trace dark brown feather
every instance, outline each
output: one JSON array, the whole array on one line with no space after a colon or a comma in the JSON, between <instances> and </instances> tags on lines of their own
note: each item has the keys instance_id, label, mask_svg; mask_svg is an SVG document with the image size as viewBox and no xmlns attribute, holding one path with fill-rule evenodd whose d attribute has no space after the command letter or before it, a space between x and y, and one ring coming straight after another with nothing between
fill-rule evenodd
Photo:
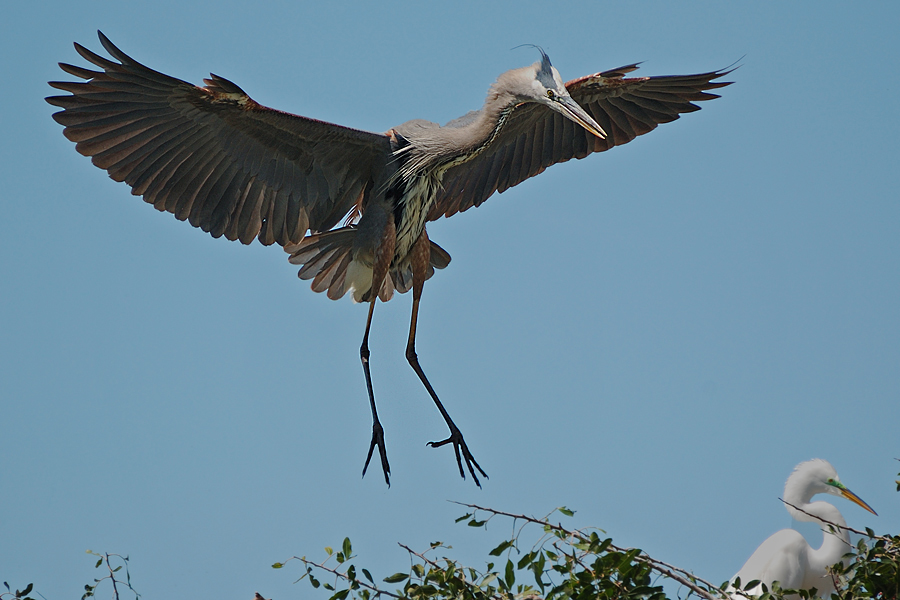
<instances>
[{"instance_id":1,"label":"dark brown feather","mask_svg":"<svg viewBox=\"0 0 900 600\"><path fill-rule=\"evenodd\" d=\"M592 135L568 119L544 106L532 103L517 106L490 147L471 160L449 169L444 177L444 185L429 213L429 220L451 215L481 204L496 191L501 192L541 172L548 166L624 144L664 123L677 119L680 114L700 110L694 103L719 97L706 91L723 87L731 83L716 81L731 70L723 70L693 75L632 78L624 78L625 74L638 69L634 64L566 82L566 87L575 101L585 109L608 134L605 140Z\"/></svg>"},{"instance_id":2,"label":"dark brown feather","mask_svg":"<svg viewBox=\"0 0 900 600\"><path fill-rule=\"evenodd\" d=\"M100 42L117 63L76 44L76 51L101 71L60 63L61 70L86 82L51 82L51 86L71 94L46 98L49 103L64 109L53 116L80 153L89 156L115 180L126 182L149 203L208 232L249 243L256 236L262 243L298 243L309 229L321 231L333 228L355 205L366 182L381 184L390 174L391 147L387 135L356 130L263 107L248 97L236 84L212 74L203 89L150 69L123 53L100 32Z\"/></svg>"}]
</instances>

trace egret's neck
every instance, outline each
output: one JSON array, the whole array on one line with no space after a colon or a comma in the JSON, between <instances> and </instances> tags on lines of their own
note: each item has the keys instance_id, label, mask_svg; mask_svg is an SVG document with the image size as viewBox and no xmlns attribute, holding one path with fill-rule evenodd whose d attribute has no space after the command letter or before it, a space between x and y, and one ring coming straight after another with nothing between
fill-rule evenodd
<instances>
[{"instance_id":1,"label":"egret's neck","mask_svg":"<svg viewBox=\"0 0 900 600\"><path fill-rule=\"evenodd\" d=\"M802 504L790 502L805 512L801 512L788 505L787 509L794 519L798 521L818 523L823 531L823 541L820 547L811 551L809 555L810 565L814 571L821 572L839 562L846 553L851 550L849 534L845 528L846 522L837 508L828 502L822 501ZM831 578L827 577L822 581L809 583L821 591L831 585Z\"/></svg>"}]
</instances>

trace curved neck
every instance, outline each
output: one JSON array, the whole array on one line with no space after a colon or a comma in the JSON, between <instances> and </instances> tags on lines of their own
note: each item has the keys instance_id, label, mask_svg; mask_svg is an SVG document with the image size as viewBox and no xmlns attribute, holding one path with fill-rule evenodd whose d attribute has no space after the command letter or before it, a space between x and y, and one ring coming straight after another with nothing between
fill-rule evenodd
<instances>
[{"instance_id":1,"label":"curved neck","mask_svg":"<svg viewBox=\"0 0 900 600\"><path fill-rule=\"evenodd\" d=\"M438 172L442 174L448 168L471 160L490 145L500 131L517 102L512 94L492 89L484 105L469 121L462 125L419 129L413 128L400 131L410 143L404 150L407 156L402 168L402 174L406 177L425 172Z\"/></svg>"},{"instance_id":2,"label":"curved neck","mask_svg":"<svg viewBox=\"0 0 900 600\"><path fill-rule=\"evenodd\" d=\"M843 556L851 549L849 534L845 528L846 522L838 509L828 502L820 501L809 503L787 501L806 512L801 512L788 505L788 511L795 520L803 522L814 522L819 524L823 533L823 541L819 548L811 550L809 557L811 567L821 572L839 562ZM823 584L815 585L819 590L823 590ZM829 523L838 526L833 528Z\"/></svg>"}]
</instances>

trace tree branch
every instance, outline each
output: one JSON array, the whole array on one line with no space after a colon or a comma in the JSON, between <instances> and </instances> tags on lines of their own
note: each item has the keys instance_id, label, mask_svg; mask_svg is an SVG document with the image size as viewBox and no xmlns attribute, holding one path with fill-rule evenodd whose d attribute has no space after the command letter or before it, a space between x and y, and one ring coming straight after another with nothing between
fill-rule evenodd
<instances>
[{"instance_id":1,"label":"tree branch","mask_svg":"<svg viewBox=\"0 0 900 600\"><path fill-rule=\"evenodd\" d=\"M721 592L719 587L682 569L653 558L642 552L635 556L635 560L646 564L653 570L681 584L697 594L709 600L717 600L726 596ZM495 515L504 516L541 525L555 531L577 538L582 541L589 541L580 530L572 531L565 528L560 524L554 525L547 519L539 519L521 514L510 513L467 503L453 502L456 504ZM634 548L624 548L611 544L607 546L617 552L626 553ZM705 589L693 582L700 582L708 588ZM713 594L709 590L719 590L719 595Z\"/></svg>"}]
</instances>

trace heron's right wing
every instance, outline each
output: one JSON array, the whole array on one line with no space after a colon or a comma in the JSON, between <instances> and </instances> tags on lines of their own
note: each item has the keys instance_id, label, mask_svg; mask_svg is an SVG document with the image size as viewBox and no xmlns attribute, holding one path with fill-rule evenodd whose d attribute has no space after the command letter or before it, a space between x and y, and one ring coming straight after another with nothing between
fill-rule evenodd
<instances>
[{"instance_id":1,"label":"heron's right wing","mask_svg":"<svg viewBox=\"0 0 900 600\"><path fill-rule=\"evenodd\" d=\"M444 177L444 186L429 214L429 220L452 215L480 205L496 191L501 192L541 172L551 165L605 150L625 143L656 128L659 124L677 120L680 114L701 109L692 102L709 100L720 96L706 92L730 84L716 80L731 71L723 70L692 75L625 78L625 74L637 69L637 64L594 74L567 82L566 87L572 97L607 133L606 139L600 139L569 119L545 106L534 103L521 104L514 108L491 146L475 158L448 170Z\"/></svg>"},{"instance_id":2,"label":"heron's right wing","mask_svg":"<svg viewBox=\"0 0 900 600\"><path fill-rule=\"evenodd\" d=\"M62 70L87 82L53 82L49 85L72 94L47 98L48 103L65 109L52 115L81 154L91 157L94 165L106 170L112 179L125 182L148 203L212 234L248 244L256 237L264 244L297 244L309 230L320 231L331 229L354 207L368 185L378 184L387 173L391 158L390 139L385 135L357 130L273 110L256 103L234 83L214 75L201 88L155 71L130 58L98 31L101 43L118 62L108 60L75 43L78 54L103 70L96 71L61 63Z\"/></svg>"}]
</instances>

